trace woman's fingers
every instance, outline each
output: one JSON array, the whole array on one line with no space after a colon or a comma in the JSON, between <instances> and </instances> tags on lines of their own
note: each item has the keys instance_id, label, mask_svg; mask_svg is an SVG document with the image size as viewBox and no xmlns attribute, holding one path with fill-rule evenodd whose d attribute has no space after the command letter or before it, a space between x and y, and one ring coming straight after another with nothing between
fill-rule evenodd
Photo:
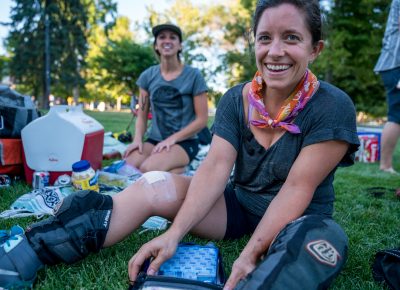
<instances>
[{"instance_id":1,"label":"woman's fingers","mask_svg":"<svg viewBox=\"0 0 400 290\"><path fill-rule=\"evenodd\" d=\"M235 288L237 284L240 280L245 278L250 272L254 270L255 266L254 264L247 259L240 257L234 262L234 263L232 267L232 271L223 289L226 290L231 290Z\"/></svg>"},{"instance_id":2,"label":"woman's fingers","mask_svg":"<svg viewBox=\"0 0 400 290\"><path fill-rule=\"evenodd\" d=\"M151 251L147 250L142 247L130 260L128 266L128 273L130 281L135 281L145 260L151 257Z\"/></svg>"},{"instance_id":3,"label":"woman's fingers","mask_svg":"<svg viewBox=\"0 0 400 290\"><path fill-rule=\"evenodd\" d=\"M155 275L158 271L160 267L164 262L170 258L170 256L169 255L165 255L165 253L161 251L161 252L158 253L157 257L153 260L149 266L147 273L149 275Z\"/></svg>"},{"instance_id":4,"label":"woman's fingers","mask_svg":"<svg viewBox=\"0 0 400 290\"><path fill-rule=\"evenodd\" d=\"M133 151L139 148L139 151L140 153L142 145L140 144L138 145L134 143L131 143L126 149L124 153L123 158L125 158L129 156Z\"/></svg>"},{"instance_id":5,"label":"woman's fingers","mask_svg":"<svg viewBox=\"0 0 400 290\"><path fill-rule=\"evenodd\" d=\"M223 290L230 290L234 289L237 284L241 279L245 278L246 274L241 271L235 271L233 268L231 274L229 277L227 281L224 286Z\"/></svg>"},{"instance_id":6,"label":"woman's fingers","mask_svg":"<svg viewBox=\"0 0 400 290\"><path fill-rule=\"evenodd\" d=\"M128 272L130 281L135 281L138 275L143 264L148 258L153 257L154 259L149 266L146 274L154 275L158 270L163 262L167 260L172 257L176 250L177 242L172 242L170 238L166 238L166 236L159 236L142 246L139 250L130 260L128 266Z\"/></svg>"},{"instance_id":7,"label":"woman's fingers","mask_svg":"<svg viewBox=\"0 0 400 290\"><path fill-rule=\"evenodd\" d=\"M165 149L168 153L169 152L171 147L174 144L170 144L166 142L160 142L162 143L158 143L155 147L154 146L153 153L157 153L161 152Z\"/></svg>"}]
</instances>

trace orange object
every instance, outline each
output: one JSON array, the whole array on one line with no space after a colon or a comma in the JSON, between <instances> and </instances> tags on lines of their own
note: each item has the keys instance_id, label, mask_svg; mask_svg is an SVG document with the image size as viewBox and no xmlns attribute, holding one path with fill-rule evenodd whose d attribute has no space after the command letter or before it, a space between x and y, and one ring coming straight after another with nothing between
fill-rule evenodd
<instances>
[{"instance_id":1,"label":"orange object","mask_svg":"<svg viewBox=\"0 0 400 290\"><path fill-rule=\"evenodd\" d=\"M23 166L22 152L23 152L21 139L0 139L0 174L6 174L17 175L22 174L23 169L22 164Z\"/></svg>"}]
</instances>

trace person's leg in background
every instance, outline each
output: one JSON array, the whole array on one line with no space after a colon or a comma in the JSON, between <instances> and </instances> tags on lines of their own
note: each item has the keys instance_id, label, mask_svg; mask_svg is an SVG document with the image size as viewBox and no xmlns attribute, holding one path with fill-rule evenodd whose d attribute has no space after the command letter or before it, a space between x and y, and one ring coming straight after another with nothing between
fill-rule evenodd
<instances>
[{"instance_id":1,"label":"person's leg in background","mask_svg":"<svg viewBox=\"0 0 400 290\"><path fill-rule=\"evenodd\" d=\"M138 167L142 172L155 171L161 170L162 171L166 171L177 174L181 174L185 172L186 167L196 156L199 150L199 144L197 139L192 140L185 140L171 146L169 152L165 149L160 152L150 154L150 156Z\"/></svg>"},{"instance_id":2,"label":"person's leg in background","mask_svg":"<svg viewBox=\"0 0 400 290\"><path fill-rule=\"evenodd\" d=\"M392 122L387 122L384 127L382 133L381 152L380 169L386 172L396 173L393 167L393 154L398 140L400 136L400 125L396 123Z\"/></svg>"},{"instance_id":3,"label":"person's leg in background","mask_svg":"<svg viewBox=\"0 0 400 290\"><path fill-rule=\"evenodd\" d=\"M388 116L388 120L383 129L382 133L381 144L381 148L380 169L386 172L395 173L396 172L393 166L393 156L397 143L397 142L400 137L400 89L396 87L400 79L400 68L396 68L388 71L381 72L381 76L385 87L387 96Z\"/></svg>"}]
</instances>

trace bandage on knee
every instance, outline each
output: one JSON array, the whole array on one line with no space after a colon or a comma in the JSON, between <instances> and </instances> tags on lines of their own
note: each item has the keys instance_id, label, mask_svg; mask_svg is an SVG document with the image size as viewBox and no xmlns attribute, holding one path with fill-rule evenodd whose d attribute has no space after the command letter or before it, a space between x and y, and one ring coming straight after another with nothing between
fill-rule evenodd
<instances>
[{"instance_id":1,"label":"bandage on knee","mask_svg":"<svg viewBox=\"0 0 400 290\"><path fill-rule=\"evenodd\" d=\"M94 191L80 191L65 198L60 206L54 216L30 226L26 231L26 235L32 247L38 255L42 262L48 265L53 265L62 262L69 264L76 262L87 256L90 252L98 252L104 243L105 238L109 227L113 203L111 196L100 194Z\"/></svg>"},{"instance_id":2,"label":"bandage on knee","mask_svg":"<svg viewBox=\"0 0 400 290\"><path fill-rule=\"evenodd\" d=\"M146 195L149 199L150 202L172 202L177 200L177 196L175 184L173 179L171 173L160 171L150 171L152 172L147 172L143 174L141 178L136 182L148 191L148 194Z\"/></svg>"}]
</instances>

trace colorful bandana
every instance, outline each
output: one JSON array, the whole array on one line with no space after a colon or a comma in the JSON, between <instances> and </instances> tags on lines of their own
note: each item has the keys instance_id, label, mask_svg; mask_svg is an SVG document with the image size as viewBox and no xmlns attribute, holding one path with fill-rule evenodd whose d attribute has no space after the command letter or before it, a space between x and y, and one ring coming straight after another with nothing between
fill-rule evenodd
<instances>
[{"instance_id":1,"label":"colorful bandana","mask_svg":"<svg viewBox=\"0 0 400 290\"><path fill-rule=\"evenodd\" d=\"M255 108L258 114L261 119L255 120L251 120L251 114L252 110L249 109L249 119L251 124L260 128L275 128L279 127L284 129L291 133L296 134L300 133L300 130L298 126L292 123L293 120L304 107L318 89L319 83L316 76L309 70L307 70L302 79L291 94L285 101L278 113L276 119L272 119L267 112L263 102L263 98L261 92L265 83L260 72L257 71L252 81L248 95L249 107Z\"/></svg>"}]
</instances>

